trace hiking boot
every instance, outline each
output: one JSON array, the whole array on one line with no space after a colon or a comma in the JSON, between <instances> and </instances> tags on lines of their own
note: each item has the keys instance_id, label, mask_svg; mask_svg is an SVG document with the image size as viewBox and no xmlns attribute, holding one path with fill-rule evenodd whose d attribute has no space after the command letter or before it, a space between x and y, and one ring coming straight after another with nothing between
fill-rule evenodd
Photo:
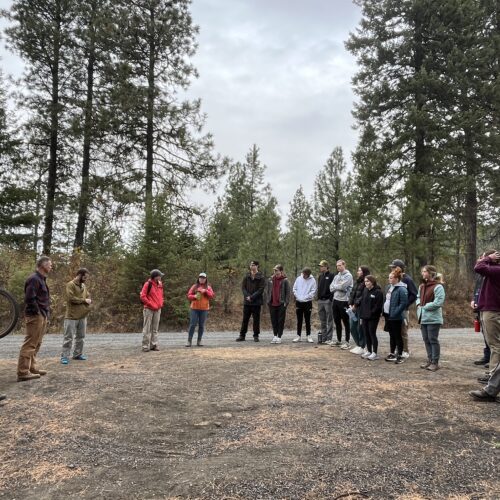
<instances>
[{"instance_id":1,"label":"hiking boot","mask_svg":"<svg viewBox=\"0 0 500 500\"><path fill-rule=\"evenodd\" d=\"M298 335L291 341L294 343L300 342L301 340L301 336L298 336Z\"/></svg>"},{"instance_id":2,"label":"hiking boot","mask_svg":"<svg viewBox=\"0 0 500 500\"><path fill-rule=\"evenodd\" d=\"M244 337L240 335L239 337L235 339L237 342L241 342L246 340L245 337Z\"/></svg>"},{"instance_id":3,"label":"hiking boot","mask_svg":"<svg viewBox=\"0 0 500 500\"><path fill-rule=\"evenodd\" d=\"M427 368L427 370L435 372L436 371L440 369L439 365L436 363L431 363Z\"/></svg>"},{"instance_id":4,"label":"hiking boot","mask_svg":"<svg viewBox=\"0 0 500 500\"><path fill-rule=\"evenodd\" d=\"M431 362L429 361L426 362L420 365L420 368L423 369L427 369L431 364Z\"/></svg>"},{"instance_id":5,"label":"hiking boot","mask_svg":"<svg viewBox=\"0 0 500 500\"><path fill-rule=\"evenodd\" d=\"M37 374L41 376L43 376L47 374L47 371L42 369L33 369L35 370L30 370L30 373Z\"/></svg>"},{"instance_id":6,"label":"hiking boot","mask_svg":"<svg viewBox=\"0 0 500 500\"><path fill-rule=\"evenodd\" d=\"M496 397L489 394L483 389L479 390L475 390L468 393L472 396L477 400L481 401L496 402L497 398Z\"/></svg>"},{"instance_id":7,"label":"hiking boot","mask_svg":"<svg viewBox=\"0 0 500 500\"><path fill-rule=\"evenodd\" d=\"M38 374L28 373L30 374L22 375L18 375L17 380L18 382L22 381L26 381L40 378L40 375Z\"/></svg>"},{"instance_id":8,"label":"hiking boot","mask_svg":"<svg viewBox=\"0 0 500 500\"><path fill-rule=\"evenodd\" d=\"M478 377L477 381L483 384L488 384L489 380L490 380L490 376L488 375L484 375L486 376Z\"/></svg>"},{"instance_id":9,"label":"hiking boot","mask_svg":"<svg viewBox=\"0 0 500 500\"><path fill-rule=\"evenodd\" d=\"M473 362L474 365L478 365L478 366L487 364L488 362L488 360L483 357L483 358L480 359Z\"/></svg>"},{"instance_id":10,"label":"hiking boot","mask_svg":"<svg viewBox=\"0 0 500 500\"><path fill-rule=\"evenodd\" d=\"M390 362L394 362L399 358L392 353L389 354L389 355L385 357L385 361Z\"/></svg>"},{"instance_id":11,"label":"hiking boot","mask_svg":"<svg viewBox=\"0 0 500 500\"><path fill-rule=\"evenodd\" d=\"M153 345L155 346L152 346L150 350L153 351L160 351L158 346L157 345Z\"/></svg>"},{"instance_id":12,"label":"hiking boot","mask_svg":"<svg viewBox=\"0 0 500 500\"><path fill-rule=\"evenodd\" d=\"M186 347L191 347L192 345L192 340L188 340L185 346Z\"/></svg>"}]
</instances>

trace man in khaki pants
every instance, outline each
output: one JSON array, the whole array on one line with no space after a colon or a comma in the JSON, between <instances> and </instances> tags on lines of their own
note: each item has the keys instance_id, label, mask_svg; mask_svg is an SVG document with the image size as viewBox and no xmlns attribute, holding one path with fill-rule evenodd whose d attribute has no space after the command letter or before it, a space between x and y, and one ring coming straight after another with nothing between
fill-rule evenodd
<instances>
[{"instance_id":1,"label":"man in khaki pants","mask_svg":"<svg viewBox=\"0 0 500 500\"><path fill-rule=\"evenodd\" d=\"M46 279L52 268L52 263L50 258L46 256L42 256L37 260L36 267L36 272L29 276L25 284L25 310L26 336L20 351L17 370L17 381L25 381L39 378L48 372L37 367L36 356L41 346L43 336L47 329L48 323L50 303L50 294L49 289L46 283Z\"/></svg>"},{"instance_id":2,"label":"man in khaki pants","mask_svg":"<svg viewBox=\"0 0 500 500\"><path fill-rule=\"evenodd\" d=\"M140 294L141 300L144 306L143 315L144 319L143 328L143 335L142 348L143 352L154 351L159 351L158 344L158 332L161 310L164 301L163 292L163 285L161 279L164 275L159 269L153 269L150 274L150 278L144 284Z\"/></svg>"}]
</instances>

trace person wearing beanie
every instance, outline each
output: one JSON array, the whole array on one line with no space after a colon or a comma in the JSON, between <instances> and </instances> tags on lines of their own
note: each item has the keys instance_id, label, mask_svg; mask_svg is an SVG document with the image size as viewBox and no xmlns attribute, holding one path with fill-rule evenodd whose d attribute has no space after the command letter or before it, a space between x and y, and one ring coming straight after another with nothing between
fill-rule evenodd
<instances>
[{"instance_id":1,"label":"person wearing beanie","mask_svg":"<svg viewBox=\"0 0 500 500\"><path fill-rule=\"evenodd\" d=\"M196 325L198 326L197 346L202 346L202 339L204 331L204 327L208 314L210 308L209 301L215 297L215 295L212 288L208 282L206 273L201 272L195 284L191 286L187 294L187 297L190 302L190 322L188 336L188 341L185 347L191 347Z\"/></svg>"},{"instance_id":2,"label":"person wearing beanie","mask_svg":"<svg viewBox=\"0 0 500 500\"><path fill-rule=\"evenodd\" d=\"M296 300L297 333L297 335L293 342L301 342L302 323L305 318L306 334L307 343L313 343L313 339L311 337L311 323L312 301L316 293L317 288L316 279L310 274L312 273L311 269L306 267L302 271L301 275L296 278L293 288L293 293Z\"/></svg>"},{"instance_id":3,"label":"person wearing beanie","mask_svg":"<svg viewBox=\"0 0 500 500\"><path fill-rule=\"evenodd\" d=\"M142 352L155 351L159 351L158 342L158 331L161 312L164 302L162 277L165 275L158 269L153 269L150 274L150 278L143 285L140 295L140 299L144 306L143 311L143 331Z\"/></svg>"}]
</instances>

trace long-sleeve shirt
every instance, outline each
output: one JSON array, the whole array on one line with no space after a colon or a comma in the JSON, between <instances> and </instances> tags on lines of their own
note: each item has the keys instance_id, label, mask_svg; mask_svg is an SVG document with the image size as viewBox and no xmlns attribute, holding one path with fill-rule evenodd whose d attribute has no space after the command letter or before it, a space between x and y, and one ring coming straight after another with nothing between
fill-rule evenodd
<instances>
[{"instance_id":1,"label":"long-sleeve shirt","mask_svg":"<svg viewBox=\"0 0 500 500\"><path fill-rule=\"evenodd\" d=\"M353 277L349 271L346 270L337 274L336 274L331 285L330 286L330 290L333 294L333 299L339 301L348 302L349 298L353 285Z\"/></svg>"},{"instance_id":2,"label":"long-sleeve shirt","mask_svg":"<svg viewBox=\"0 0 500 500\"><path fill-rule=\"evenodd\" d=\"M293 293L297 301L302 302L307 302L312 301L316 293L317 287L316 281L314 277L310 275L307 279L300 275L295 281L293 288Z\"/></svg>"},{"instance_id":3,"label":"long-sleeve shirt","mask_svg":"<svg viewBox=\"0 0 500 500\"><path fill-rule=\"evenodd\" d=\"M487 257L478 261L474 269L475 272L484 277L484 280L479 294L478 309L481 311L500 311L500 264L494 262Z\"/></svg>"},{"instance_id":4,"label":"long-sleeve shirt","mask_svg":"<svg viewBox=\"0 0 500 500\"><path fill-rule=\"evenodd\" d=\"M35 316L41 313L46 319L49 315L50 301L50 292L46 282L46 277L37 271L29 276L25 283L24 292L25 290L25 314L28 316Z\"/></svg>"}]
</instances>

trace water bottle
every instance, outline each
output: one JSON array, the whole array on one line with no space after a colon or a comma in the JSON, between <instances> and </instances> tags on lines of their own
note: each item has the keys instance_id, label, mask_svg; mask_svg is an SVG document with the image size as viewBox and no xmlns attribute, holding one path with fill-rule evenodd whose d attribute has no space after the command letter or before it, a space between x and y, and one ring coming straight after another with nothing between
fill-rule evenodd
<instances>
[{"instance_id":1,"label":"water bottle","mask_svg":"<svg viewBox=\"0 0 500 500\"><path fill-rule=\"evenodd\" d=\"M479 319L475 318L477 319L474 319L474 331L476 332L480 332L481 330L481 325Z\"/></svg>"}]
</instances>

